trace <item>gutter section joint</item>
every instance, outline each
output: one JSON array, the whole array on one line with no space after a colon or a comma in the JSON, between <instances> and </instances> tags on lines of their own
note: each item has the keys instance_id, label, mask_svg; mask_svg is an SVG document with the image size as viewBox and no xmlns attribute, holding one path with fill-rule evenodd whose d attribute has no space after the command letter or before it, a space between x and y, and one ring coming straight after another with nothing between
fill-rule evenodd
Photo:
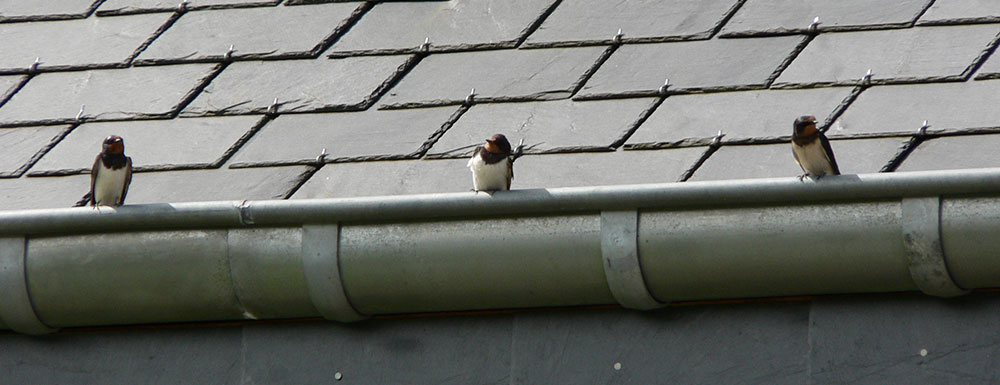
<instances>
[{"instance_id":1,"label":"gutter section joint","mask_svg":"<svg viewBox=\"0 0 1000 385\"><path fill-rule=\"evenodd\" d=\"M649 310L659 308L666 305L655 299L649 291L645 282L639 262L638 243L638 213L635 209L625 211L602 211L601 216L601 247L603 264L609 289L616 300L625 308L641 310Z\"/></svg>"},{"instance_id":2,"label":"gutter section joint","mask_svg":"<svg viewBox=\"0 0 1000 385\"><path fill-rule=\"evenodd\" d=\"M58 330L45 325L37 316L29 296L26 275L26 239L22 237L0 237L0 317L8 327L16 332L33 335L39 335L51 333Z\"/></svg>"},{"instance_id":3,"label":"gutter section joint","mask_svg":"<svg viewBox=\"0 0 1000 385\"><path fill-rule=\"evenodd\" d=\"M302 230L302 263L311 300L317 310L328 320L343 322L354 322L369 318L359 312L351 305L342 282L339 264L339 224L303 225Z\"/></svg>"},{"instance_id":4,"label":"gutter section joint","mask_svg":"<svg viewBox=\"0 0 1000 385\"><path fill-rule=\"evenodd\" d=\"M902 215L902 224L904 248L908 261L910 274L917 287L926 294L939 297L952 297L967 294L968 290L963 289L955 283L948 269L942 245L941 233L940 198L936 196L921 198L904 198L901 203Z\"/></svg>"}]
</instances>

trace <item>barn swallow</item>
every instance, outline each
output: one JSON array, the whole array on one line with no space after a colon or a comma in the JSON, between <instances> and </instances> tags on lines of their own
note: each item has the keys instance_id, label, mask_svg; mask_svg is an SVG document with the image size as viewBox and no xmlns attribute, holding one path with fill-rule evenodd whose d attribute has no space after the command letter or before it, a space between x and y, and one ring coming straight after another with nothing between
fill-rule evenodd
<instances>
[{"instance_id":1,"label":"barn swallow","mask_svg":"<svg viewBox=\"0 0 1000 385\"><path fill-rule=\"evenodd\" d=\"M488 191L509 190L513 173L511 154L511 146L505 135L497 134L487 139L484 146L477 146L467 165L472 170L474 191Z\"/></svg>"},{"instance_id":2,"label":"barn swallow","mask_svg":"<svg viewBox=\"0 0 1000 385\"><path fill-rule=\"evenodd\" d=\"M107 136L102 145L102 150L97 156L94 162L91 173L91 181L90 196L88 204L92 206L119 206L123 204L130 184L132 173L132 159L124 155L124 145L123 140L119 135Z\"/></svg>"},{"instance_id":3,"label":"barn swallow","mask_svg":"<svg viewBox=\"0 0 1000 385\"><path fill-rule=\"evenodd\" d=\"M804 172L800 179L809 176L821 177L827 175L838 175L840 172L833 152L828 139L816 126L817 122L815 116L801 116L794 121L794 128L792 138L793 155L796 161Z\"/></svg>"}]
</instances>

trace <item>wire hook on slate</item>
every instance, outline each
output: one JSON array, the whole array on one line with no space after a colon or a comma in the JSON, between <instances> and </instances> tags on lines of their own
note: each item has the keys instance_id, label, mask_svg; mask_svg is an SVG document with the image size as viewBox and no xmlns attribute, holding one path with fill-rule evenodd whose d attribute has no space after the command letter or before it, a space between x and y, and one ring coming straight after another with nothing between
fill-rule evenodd
<instances>
[{"instance_id":1,"label":"wire hook on slate","mask_svg":"<svg viewBox=\"0 0 1000 385\"><path fill-rule=\"evenodd\" d=\"M918 129L917 134L918 136L922 136L926 135L927 130L930 126L928 120L924 120L922 123L921 127Z\"/></svg>"},{"instance_id":2,"label":"wire hook on slate","mask_svg":"<svg viewBox=\"0 0 1000 385\"><path fill-rule=\"evenodd\" d=\"M178 10L182 12L186 11L188 6L189 2L188 0L183 0L178 6Z\"/></svg>"},{"instance_id":3,"label":"wire hook on slate","mask_svg":"<svg viewBox=\"0 0 1000 385\"><path fill-rule=\"evenodd\" d=\"M475 95L476 97L476 92L475 88L472 88L469 95L465 98L465 104L467 105L471 105L474 103Z\"/></svg>"},{"instance_id":4,"label":"wire hook on slate","mask_svg":"<svg viewBox=\"0 0 1000 385\"><path fill-rule=\"evenodd\" d=\"M327 148L323 148L321 152L316 158L316 163L320 164L324 163L328 155Z\"/></svg>"},{"instance_id":5,"label":"wire hook on slate","mask_svg":"<svg viewBox=\"0 0 1000 385\"><path fill-rule=\"evenodd\" d=\"M227 60L231 60L232 58L233 53L237 50L235 50L235 45L233 44L231 44L229 48L224 55L224 59Z\"/></svg>"},{"instance_id":6,"label":"wire hook on slate","mask_svg":"<svg viewBox=\"0 0 1000 385\"><path fill-rule=\"evenodd\" d=\"M28 72L32 74L36 72L38 67L40 63L40 57L36 57L36 58L32 64L28 66Z\"/></svg>"},{"instance_id":7,"label":"wire hook on slate","mask_svg":"<svg viewBox=\"0 0 1000 385\"><path fill-rule=\"evenodd\" d=\"M616 34L613 38L613 40L612 40L614 44L621 44L623 36L624 36L621 28L619 28Z\"/></svg>"},{"instance_id":8,"label":"wire hook on slate","mask_svg":"<svg viewBox=\"0 0 1000 385\"><path fill-rule=\"evenodd\" d=\"M720 145L722 138L727 134L724 134L720 129L717 134L713 139L710 145L714 147L716 147Z\"/></svg>"},{"instance_id":9,"label":"wire hook on slate","mask_svg":"<svg viewBox=\"0 0 1000 385\"><path fill-rule=\"evenodd\" d=\"M872 80L873 72L871 68L869 68L864 76L862 80L862 84L866 85L870 85Z\"/></svg>"},{"instance_id":10,"label":"wire hook on slate","mask_svg":"<svg viewBox=\"0 0 1000 385\"><path fill-rule=\"evenodd\" d=\"M808 31L811 33L816 33L818 26L820 23L820 19L817 15L813 20L808 27Z\"/></svg>"},{"instance_id":11,"label":"wire hook on slate","mask_svg":"<svg viewBox=\"0 0 1000 385\"><path fill-rule=\"evenodd\" d=\"M85 104L82 104L78 113L75 119L78 121L81 121L83 117L85 110Z\"/></svg>"},{"instance_id":12,"label":"wire hook on slate","mask_svg":"<svg viewBox=\"0 0 1000 385\"><path fill-rule=\"evenodd\" d=\"M429 51L431 44L429 38L430 37L426 37L424 42L420 45L419 49L420 51L425 53L429 52Z\"/></svg>"},{"instance_id":13,"label":"wire hook on slate","mask_svg":"<svg viewBox=\"0 0 1000 385\"><path fill-rule=\"evenodd\" d=\"M278 108L278 99L279 98L275 97L272 102L267 108L266 113L270 115L274 115L277 114Z\"/></svg>"},{"instance_id":14,"label":"wire hook on slate","mask_svg":"<svg viewBox=\"0 0 1000 385\"><path fill-rule=\"evenodd\" d=\"M666 78L663 85L659 87L658 92L661 95L666 95L669 87L670 86L669 79L670 78Z\"/></svg>"}]
</instances>

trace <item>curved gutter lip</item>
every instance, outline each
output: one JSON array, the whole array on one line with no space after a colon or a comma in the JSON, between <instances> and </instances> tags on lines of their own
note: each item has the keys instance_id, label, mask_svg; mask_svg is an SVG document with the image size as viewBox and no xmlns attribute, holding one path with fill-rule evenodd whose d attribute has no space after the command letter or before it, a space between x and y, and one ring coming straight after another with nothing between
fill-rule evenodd
<instances>
[{"instance_id":1,"label":"curved gutter lip","mask_svg":"<svg viewBox=\"0 0 1000 385\"><path fill-rule=\"evenodd\" d=\"M628 185L514 190L491 195L473 192L300 200L231 201L128 205L114 209L72 208L0 211L0 234L46 234L165 229L216 228L254 226L295 226L307 223L376 222L421 219L570 213L630 209L671 209L716 206L721 207L760 204L871 200L911 197L1000 193L1000 168L842 175L825 177L817 181L800 181L797 177Z\"/></svg>"}]
</instances>

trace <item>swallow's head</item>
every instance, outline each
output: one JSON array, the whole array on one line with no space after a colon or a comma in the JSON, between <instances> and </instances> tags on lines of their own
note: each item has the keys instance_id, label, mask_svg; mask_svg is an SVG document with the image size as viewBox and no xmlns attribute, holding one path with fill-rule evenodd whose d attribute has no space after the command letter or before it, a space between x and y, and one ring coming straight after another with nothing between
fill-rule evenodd
<instances>
[{"instance_id":1,"label":"swallow's head","mask_svg":"<svg viewBox=\"0 0 1000 385\"><path fill-rule=\"evenodd\" d=\"M109 154L122 154L124 151L124 144L123 140L120 136L116 135L111 135L106 138L103 142L102 149L104 153Z\"/></svg>"},{"instance_id":2,"label":"swallow's head","mask_svg":"<svg viewBox=\"0 0 1000 385\"><path fill-rule=\"evenodd\" d=\"M511 146L509 142L506 137L502 134L496 134L486 140L485 148L489 153L507 154L511 154Z\"/></svg>"},{"instance_id":3,"label":"swallow's head","mask_svg":"<svg viewBox=\"0 0 1000 385\"><path fill-rule=\"evenodd\" d=\"M816 125L817 121L815 117L810 115L805 116L801 116L795 120L794 125L794 136L799 137L807 137L812 135L816 133L817 129Z\"/></svg>"}]
</instances>

